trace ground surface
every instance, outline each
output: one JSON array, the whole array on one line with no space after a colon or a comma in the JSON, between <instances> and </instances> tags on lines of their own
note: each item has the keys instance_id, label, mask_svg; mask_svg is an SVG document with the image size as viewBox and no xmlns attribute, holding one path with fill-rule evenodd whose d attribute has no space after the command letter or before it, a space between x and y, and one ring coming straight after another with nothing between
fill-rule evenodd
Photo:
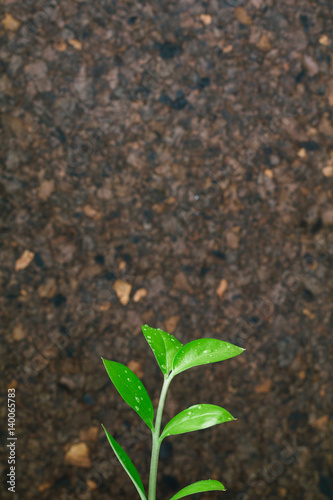
<instances>
[{"instance_id":1,"label":"ground surface","mask_svg":"<svg viewBox=\"0 0 333 500\"><path fill-rule=\"evenodd\" d=\"M162 377L139 329L145 323L173 332L183 343L204 336L228 340L248 349L240 358L186 372L173 381L166 407L166 420L193 403L215 403L227 408L239 420L212 429L169 439L162 448L158 500L168 499L180 488L198 479L218 478L228 486L227 493L202 495L200 499L264 499L320 500L333 499L332 396L329 359L332 354L333 236L333 10L331 0L227 0L200 2L122 2L62 0L50 2L4 0L0 13L1 179L1 368L5 375L1 395L5 402L7 387L17 387L17 495L6 492L6 427L2 427L2 498L37 499L132 499L137 493L113 456L100 427L102 421L133 459L147 487L150 439L138 416L122 402L105 373L100 356L126 363L141 377L156 405ZM2 423L6 418L6 404L1 406Z\"/></svg>"}]
</instances>

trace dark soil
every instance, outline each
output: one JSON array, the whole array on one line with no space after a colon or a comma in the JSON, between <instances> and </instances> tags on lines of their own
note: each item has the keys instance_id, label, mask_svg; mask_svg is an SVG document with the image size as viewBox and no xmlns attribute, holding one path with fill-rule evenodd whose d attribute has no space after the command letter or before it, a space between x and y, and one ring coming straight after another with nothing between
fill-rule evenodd
<instances>
[{"instance_id":1,"label":"dark soil","mask_svg":"<svg viewBox=\"0 0 333 500\"><path fill-rule=\"evenodd\" d=\"M146 427L115 391L102 365L101 356L128 364L142 379L156 406L163 378L140 330L144 323L172 332L184 343L203 336L227 340L248 349L242 356L221 363L193 369L175 378L166 403L165 422L186 407L200 402L222 405L239 420L218 427L167 439L162 447L158 484L158 500L169 499L179 489L199 479L215 478L227 485L228 492L197 495L201 500L255 499L325 500L333 498L332 414L333 244L333 10L331 0L242 0L117 2L74 0L16 2L7 0L0 7L1 206L0 256L1 310L1 418L2 499L112 500L137 498L133 485L116 461L100 426L102 421L134 461L147 488L151 440ZM7 388L16 388L16 494L7 491ZM73 466L73 450L79 452Z\"/></svg>"}]
</instances>

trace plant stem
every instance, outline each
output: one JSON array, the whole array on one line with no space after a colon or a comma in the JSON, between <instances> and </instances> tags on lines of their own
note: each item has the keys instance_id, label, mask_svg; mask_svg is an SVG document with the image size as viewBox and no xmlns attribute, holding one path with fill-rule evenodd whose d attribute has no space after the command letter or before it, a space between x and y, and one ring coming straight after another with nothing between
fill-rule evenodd
<instances>
[{"instance_id":1,"label":"plant stem","mask_svg":"<svg viewBox=\"0 0 333 500\"><path fill-rule=\"evenodd\" d=\"M169 378L165 378L162 388L156 417L155 427L152 433L152 449L150 469L149 486L148 500L156 500L156 487L158 466L159 454L161 442L160 441L160 433L163 410L165 402L167 391L171 382L172 378L171 375Z\"/></svg>"}]
</instances>

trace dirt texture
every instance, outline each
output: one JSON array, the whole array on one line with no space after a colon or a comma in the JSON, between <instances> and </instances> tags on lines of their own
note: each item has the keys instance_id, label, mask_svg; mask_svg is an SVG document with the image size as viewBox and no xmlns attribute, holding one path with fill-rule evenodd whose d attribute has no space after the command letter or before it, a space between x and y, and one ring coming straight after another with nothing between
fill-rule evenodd
<instances>
[{"instance_id":1,"label":"dirt texture","mask_svg":"<svg viewBox=\"0 0 333 500\"><path fill-rule=\"evenodd\" d=\"M163 376L140 330L144 323L167 330L184 343L204 336L225 340L246 348L246 352L235 359L187 371L173 381L166 403L164 423L180 411L198 402L221 405L239 420L196 433L167 438L162 446L158 482L158 500L168 500L179 489L199 479L217 478L227 486L227 492L196 495L195 500L250 500L254 499L323 500L333 499L332 404L333 259L333 5L331 0L247 0L169 1L4 0L0 8L0 104L1 180L0 184L1 390L1 499L114 500L138 498L134 487L112 453L100 424L104 424L133 460L147 490L151 442L147 427L119 396L105 373L100 356L127 364L143 381L156 408ZM7 491L7 388L16 388L16 493Z\"/></svg>"}]
</instances>

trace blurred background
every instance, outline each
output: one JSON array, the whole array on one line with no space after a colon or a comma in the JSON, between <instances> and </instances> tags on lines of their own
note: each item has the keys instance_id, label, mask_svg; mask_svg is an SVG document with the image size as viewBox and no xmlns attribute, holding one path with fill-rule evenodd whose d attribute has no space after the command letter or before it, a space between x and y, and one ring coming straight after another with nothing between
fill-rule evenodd
<instances>
[{"instance_id":1,"label":"blurred background","mask_svg":"<svg viewBox=\"0 0 333 500\"><path fill-rule=\"evenodd\" d=\"M110 449L100 425L102 421L134 461L147 488L150 456L150 434L138 416L122 401L105 372L100 356L125 363L141 378L156 406L162 383L161 373L140 329L146 323L174 334L183 344L200 337L215 337L247 348L242 356L217 364L195 368L178 376L172 383L166 404L164 423L190 404L209 403L223 406L239 420L218 427L165 440L161 452L158 483L158 500L168 500L177 490L199 479L217 478L227 486L228 492L196 495L195 499L228 500L276 499L325 500L333 498L332 407L332 377L333 279L333 7L330 0L109 1L63 0L4 0L0 8L1 196L0 267L1 299L1 443L2 499L135 499L136 491ZM16 388L17 439L16 494L7 491L7 388Z\"/></svg>"}]
</instances>

